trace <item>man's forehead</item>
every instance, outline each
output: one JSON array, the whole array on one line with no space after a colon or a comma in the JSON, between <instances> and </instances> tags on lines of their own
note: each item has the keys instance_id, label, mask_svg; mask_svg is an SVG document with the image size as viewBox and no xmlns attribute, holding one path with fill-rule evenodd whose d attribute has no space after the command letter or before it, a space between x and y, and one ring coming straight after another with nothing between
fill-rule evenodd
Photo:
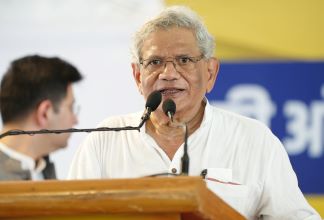
<instances>
[{"instance_id":1,"label":"man's forehead","mask_svg":"<svg viewBox=\"0 0 324 220\"><path fill-rule=\"evenodd\" d=\"M63 100L65 101L72 102L74 101L74 97L73 88L72 84L70 84L67 86L67 90L66 95Z\"/></svg>"},{"instance_id":2,"label":"man's forehead","mask_svg":"<svg viewBox=\"0 0 324 220\"><path fill-rule=\"evenodd\" d=\"M180 28L175 29L167 30L161 30L152 33L144 40L142 48L141 53L143 57L154 56L160 56L183 55L195 53L200 51L197 43L196 39L191 30Z\"/></svg>"},{"instance_id":3,"label":"man's forehead","mask_svg":"<svg viewBox=\"0 0 324 220\"><path fill-rule=\"evenodd\" d=\"M158 41L169 40L170 38L174 41L179 40L184 40L184 39L188 41L196 41L196 37L194 31L191 29L184 28L178 27L171 27L173 28L163 29L157 29L148 34L143 40L143 44L150 42L150 43Z\"/></svg>"}]
</instances>

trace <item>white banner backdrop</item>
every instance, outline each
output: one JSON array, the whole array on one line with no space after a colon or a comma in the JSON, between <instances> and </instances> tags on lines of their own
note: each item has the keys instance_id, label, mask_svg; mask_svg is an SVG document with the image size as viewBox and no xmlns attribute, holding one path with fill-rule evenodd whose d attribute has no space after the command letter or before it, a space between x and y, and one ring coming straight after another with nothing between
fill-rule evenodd
<instances>
[{"instance_id":1,"label":"white banner backdrop","mask_svg":"<svg viewBox=\"0 0 324 220\"><path fill-rule=\"evenodd\" d=\"M130 61L130 41L134 31L150 17L154 15L164 7L162 0L125 0L121 1L115 0L31 0L27 1L11 0L0 0L0 78L4 74L11 61L25 55L36 54L47 56L58 56L70 62L77 67L84 76L84 81L74 87L75 91L76 101L81 107L79 115L79 122L76 128L92 128L105 118L112 115L121 114L144 109L144 101L137 91L136 85L133 79ZM59 179L65 179L72 158L78 146L87 134L83 133L74 133L69 141L68 148L53 153L51 159L55 162Z\"/></svg>"}]
</instances>

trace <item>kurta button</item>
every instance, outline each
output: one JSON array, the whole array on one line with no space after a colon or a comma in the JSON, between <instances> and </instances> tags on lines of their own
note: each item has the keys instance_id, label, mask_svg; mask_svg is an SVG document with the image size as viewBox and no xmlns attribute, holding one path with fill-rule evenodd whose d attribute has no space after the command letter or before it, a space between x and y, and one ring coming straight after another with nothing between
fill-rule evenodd
<instances>
[{"instance_id":1,"label":"kurta button","mask_svg":"<svg viewBox=\"0 0 324 220\"><path fill-rule=\"evenodd\" d=\"M172 168L172 170L171 170L173 174L177 173L177 169L176 168Z\"/></svg>"}]
</instances>

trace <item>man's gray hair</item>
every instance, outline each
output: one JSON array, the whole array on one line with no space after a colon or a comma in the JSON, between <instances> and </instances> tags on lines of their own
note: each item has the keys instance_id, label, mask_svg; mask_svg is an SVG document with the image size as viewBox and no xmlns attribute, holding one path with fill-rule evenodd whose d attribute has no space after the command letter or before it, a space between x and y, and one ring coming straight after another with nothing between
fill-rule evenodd
<instances>
[{"instance_id":1,"label":"man's gray hair","mask_svg":"<svg viewBox=\"0 0 324 220\"><path fill-rule=\"evenodd\" d=\"M186 28L192 30L196 38L199 48L201 52L205 58L209 58L213 56L215 45L214 38L208 31L206 27L199 16L189 8L184 6L171 6L162 11L158 16L145 23L139 31L135 33L133 40L132 51L132 61L135 63L139 63L141 58L141 52L144 42L150 33L163 29L168 29L173 27Z\"/></svg>"}]
</instances>

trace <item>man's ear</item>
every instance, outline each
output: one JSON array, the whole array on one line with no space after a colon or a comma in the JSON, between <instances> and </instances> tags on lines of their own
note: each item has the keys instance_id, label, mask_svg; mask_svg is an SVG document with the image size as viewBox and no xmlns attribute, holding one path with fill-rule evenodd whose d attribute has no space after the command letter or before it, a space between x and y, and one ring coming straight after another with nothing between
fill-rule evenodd
<instances>
[{"instance_id":1,"label":"man's ear","mask_svg":"<svg viewBox=\"0 0 324 220\"><path fill-rule=\"evenodd\" d=\"M216 81L217 75L218 77L219 68L220 64L218 59L214 58L210 58L207 65L209 76L207 83L206 92L209 93L213 88Z\"/></svg>"},{"instance_id":2,"label":"man's ear","mask_svg":"<svg viewBox=\"0 0 324 220\"><path fill-rule=\"evenodd\" d=\"M142 87L141 78L141 74L139 64L135 63L130 64L132 65L133 75L134 78L140 93L143 94Z\"/></svg>"},{"instance_id":3,"label":"man's ear","mask_svg":"<svg viewBox=\"0 0 324 220\"><path fill-rule=\"evenodd\" d=\"M52 113L53 115L53 105L51 101L49 100L43 100L38 106L35 113L36 121L37 125L41 127L47 127L48 124L51 116Z\"/></svg>"}]
</instances>

